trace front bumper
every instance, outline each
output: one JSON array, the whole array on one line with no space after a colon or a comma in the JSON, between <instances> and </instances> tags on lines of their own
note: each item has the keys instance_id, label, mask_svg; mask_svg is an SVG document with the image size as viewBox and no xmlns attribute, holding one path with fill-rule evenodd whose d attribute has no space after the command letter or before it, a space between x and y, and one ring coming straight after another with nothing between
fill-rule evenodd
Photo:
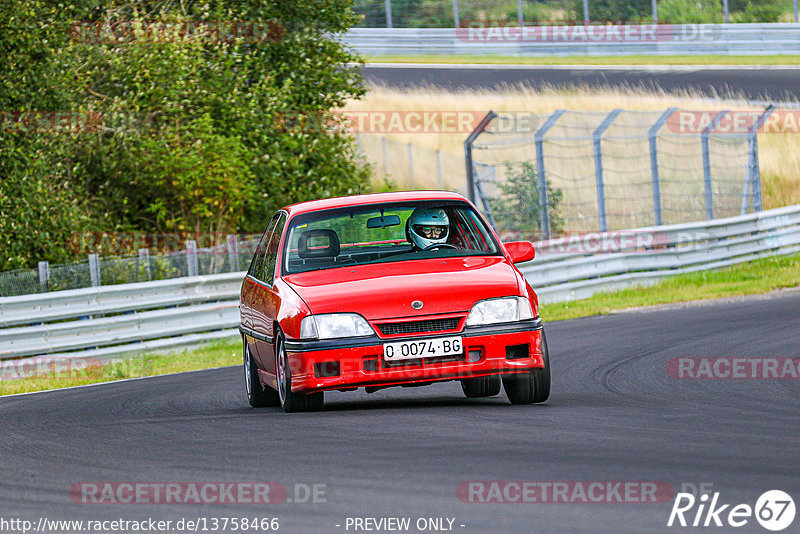
<instances>
[{"instance_id":1,"label":"front bumper","mask_svg":"<svg viewBox=\"0 0 800 534\"><path fill-rule=\"evenodd\" d=\"M380 339L376 336L324 341L304 341L286 340L286 348L292 375L292 391L306 393L329 390L354 388L364 386L385 386L424 383L494 375L503 375L529 372L543 367L541 347L542 320L538 319L485 327L466 328L460 333L440 333ZM383 361L383 343L449 336L462 336L464 351L460 356L388 362Z\"/></svg>"}]
</instances>

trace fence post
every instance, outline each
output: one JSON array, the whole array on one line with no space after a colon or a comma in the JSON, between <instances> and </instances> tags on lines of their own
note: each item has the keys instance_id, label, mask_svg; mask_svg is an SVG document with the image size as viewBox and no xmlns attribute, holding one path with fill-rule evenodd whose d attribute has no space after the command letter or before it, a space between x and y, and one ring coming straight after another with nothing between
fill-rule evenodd
<instances>
[{"instance_id":1,"label":"fence post","mask_svg":"<svg viewBox=\"0 0 800 534\"><path fill-rule=\"evenodd\" d=\"M187 267L187 276L197 276L199 271L198 267L197 246L195 240L188 240L186 243Z\"/></svg>"},{"instance_id":2,"label":"fence post","mask_svg":"<svg viewBox=\"0 0 800 534\"><path fill-rule=\"evenodd\" d=\"M150 254L148 248L139 248L138 250L139 260L140 264L143 264L147 277L148 282L152 280L152 277L150 263Z\"/></svg>"},{"instance_id":3,"label":"fence post","mask_svg":"<svg viewBox=\"0 0 800 534\"><path fill-rule=\"evenodd\" d=\"M748 192L751 193L753 211L758 212L762 211L761 176L758 155L758 142L757 137L758 131L763 125L765 121L774 111L774 105L770 104L755 122L748 132L748 160L746 172L746 177L741 209L741 215L746 214Z\"/></svg>"},{"instance_id":4,"label":"fence post","mask_svg":"<svg viewBox=\"0 0 800 534\"><path fill-rule=\"evenodd\" d=\"M714 217L713 200L712 179L710 161L709 138L709 134L717 127L719 123L729 111L725 110L718 113L710 124L704 128L701 134L701 141L703 164L704 182L706 219L712 221Z\"/></svg>"},{"instance_id":5,"label":"fence post","mask_svg":"<svg viewBox=\"0 0 800 534\"><path fill-rule=\"evenodd\" d=\"M590 24L590 20L589 9L588 0L583 0L584 25L588 25Z\"/></svg>"},{"instance_id":6,"label":"fence post","mask_svg":"<svg viewBox=\"0 0 800 534\"><path fill-rule=\"evenodd\" d=\"M518 24L519 22L520 29L524 29L524 21L523 4L523 0L517 0L518 20Z\"/></svg>"},{"instance_id":7,"label":"fence post","mask_svg":"<svg viewBox=\"0 0 800 534\"><path fill-rule=\"evenodd\" d=\"M653 23L654 25L658 25L658 11L657 0L652 0L652 11Z\"/></svg>"},{"instance_id":8,"label":"fence post","mask_svg":"<svg viewBox=\"0 0 800 534\"><path fill-rule=\"evenodd\" d=\"M439 190L443 190L443 181L441 161L441 153L440 149L436 149L436 154L437 176L437 181Z\"/></svg>"},{"instance_id":9,"label":"fence post","mask_svg":"<svg viewBox=\"0 0 800 534\"><path fill-rule=\"evenodd\" d=\"M452 0L454 19L454 25L455 29L460 27L460 22L458 0Z\"/></svg>"},{"instance_id":10,"label":"fence post","mask_svg":"<svg viewBox=\"0 0 800 534\"><path fill-rule=\"evenodd\" d=\"M414 189L414 183L413 160L413 153L412 144L408 142L407 147L408 162L409 174L409 189Z\"/></svg>"},{"instance_id":11,"label":"fence post","mask_svg":"<svg viewBox=\"0 0 800 534\"><path fill-rule=\"evenodd\" d=\"M391 0L385 0L386 25L387 28L391 28L393 27L392 20L392 15Z\"/></svg>"},{"instance_id":12,"label":"fence post","mask_svg":"<svg viewBox=\"0 0 800 534\"><path fill-rule=\"evenodd\" d=\"M475 182L475 187L477 190L487 218L491 226L497 231L497 227L494 219L490 203L483 190L482 181L483 176L478 171L478 176ZM497 174L496 167L492 165L484 165L489 173L495 177L495 182L497 179Z\"/></svg>"},{"instance_id":13,"label":"fence post","mask_svg":"<svg viewBox=\"0 0 800 534\"><path fill-rule=\"evenodd\" d=\"M599 230L603 232L607 231L607 221L603 175L602 152L601 139L603 134L623 110L618 108L609 113L609 114L593 133L594 155L597 197L598 211Z\"/></svg>"},{"instance_id":14,"label":"fence post","mask_svg":"<svg viewBox=\"0 0 800 534\"><path fill-rule=\"evenodd\" d=\"M226 240L226 246L228 254L230 266L230 272L236 272L239 268L239 261L238 240L236 235L232 234L228 234Z\"/></svg>"},{"instance_id":15,"label":"fence post","mask_svg":"<svg viewBox=\"0 0 800 534\"><path fill-rule=\"evenodd\" d=\"M45 292L49 291L49 282L50 276L49 261L38 261L38 272L40 287L41 292Z\"/></svg>"},{"instance_id":16,"label":"fence post","mask_svg":"<svg viewBox=\"0 0 800 534\"><path fill-rule=\"evenodd\" d=\"M543 239L549 239L551 234L546 175L544 160L543 145L544 136L567 110L559 109L554 112L534 134L534 144L535 146L540 209L540 229L543 234Z\"/></svg>"},{"instance_id":17,"label":"fence post","mask_svg":"<svg viewBox=\"0 0 800 534\"><path fill-rule=\"evenodd\" d=\"M729 5L728 0L723 0L723 7L724 23L729 23Z\"/></svg>"},{"instance_id":18,"label":"fence post","mask_svg":"<svg viewBox=\"0 0 800 534\"><path fill-rule=\"evenodd\" d=\"M88 254L89 264L89 268L91 283L92 287L97 287L101 285L101 281L100 262L98 254Z\"/></svg>"},{"instance_id":19,"label":"fence post","mask_svg":"<svg viewBox=\"0 0 800 534\"><path fill-rule=\"evenodd\" d=\"M798 0L793 0L793 4L794 22L796 23L800 22L800 18L799 16L800 14L798 10Z\"/></svg>"},{"instance_id":20,"label":"fence post","mask_svg":"<svg viewBox=\"0 0 800 534\"><path fill-rule=\"evenodd\" d=\"M656 226L663 225L660 183L660 175L658 162L657 143L657 134L671 115L678 109L672 106L664 112L650 129L648 133L650 157L654 213L654 222Z\"/></svg>"},{"instance_id":21,"label":"fence post","mask_svg":"<svg viewBox=\"0 0 800 534\"><path fill-rule=\"evenodd\" d=\"M385 137L381 137L382 146L383 164L384 177L388 176L387 153L387 141Z\"/></svg>"},{"instance_id":22,"label":"fence post","mask_svg":"<svg viewBox=\"0 0 800 534\"><path fill-rule=\"evenodd\" d=\"M356 136L356 141L357 155L359 158L363 157L363 151L361 134L359 132Z\"/></svg>"},{"instance_id":23,"label":"fence post","mask_svg":"<svg viewBox=\"0 0 800 534\"><path fill-rule=\"evenodd\" d=\"M464 142L466 172L467 176L467 197L471 202L475 202L475 171L473 159L473 143L481 133L483 133L488 125L497 115L494 111L490 110L483 118L467 138Z\"/></svg>"}]
</instances>

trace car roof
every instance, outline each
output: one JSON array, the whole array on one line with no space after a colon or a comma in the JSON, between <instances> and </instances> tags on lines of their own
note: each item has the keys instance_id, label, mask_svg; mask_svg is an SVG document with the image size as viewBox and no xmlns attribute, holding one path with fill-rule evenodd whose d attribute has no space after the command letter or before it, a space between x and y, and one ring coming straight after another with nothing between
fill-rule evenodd
<instances>
[{"instance_id":1,"label":"car roof","mask_svg":"<svg viewBox=\"0 0 800 534\"><path fill-rule=\"evenodd\" d=\"M374 204L411 201L438 200L452 200L468 202L461 194L445 191L404 191L400 192L377 193L330 198L299 203L288 206L284 208L290 216L322 210L355 206L361 206Z\"/></svg>"}]
</instances>

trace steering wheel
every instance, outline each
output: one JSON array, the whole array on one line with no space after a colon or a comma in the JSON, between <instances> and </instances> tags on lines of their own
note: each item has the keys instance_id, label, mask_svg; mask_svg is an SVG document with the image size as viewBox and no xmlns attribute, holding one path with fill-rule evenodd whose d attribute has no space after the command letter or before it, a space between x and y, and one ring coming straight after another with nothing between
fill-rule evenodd
<instances>
[{"instance_id":1,"label":"steering wheel","mask_svg":"<svg viewBox=\"0 0 800 534\"><path fill-rule=\"evenodd\" d=\"M424 251L433 250L442 247L456 249L459 248L449 243L434 243L422 249Z\"/></svg>"}]
</instances>

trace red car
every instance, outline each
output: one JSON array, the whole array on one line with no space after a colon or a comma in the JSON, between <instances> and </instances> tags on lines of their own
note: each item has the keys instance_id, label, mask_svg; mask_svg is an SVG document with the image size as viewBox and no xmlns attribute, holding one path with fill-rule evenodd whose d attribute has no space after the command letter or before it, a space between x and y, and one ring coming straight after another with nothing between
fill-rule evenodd
<instances>
[{"instance_id":1,"label":"red car","mask_svg":"<svg viewBox=\"0 0 800 534\"><path fill-rule=\"evenodd\" d=\"M300 203L280 210L272 219L256 251L241 289L241 326L247 394L251 406L281 406L286 412L321 410L326 390L349 391L364 386L369 393L388 386L418 386L440 381L459 380L467 398L497 396L502 383L509 400L515 404L539 403L548 399L550 388L549 358L536 294L513 264L534 259L533 244L526 242L503 243L471 203L456 193L421 191L352 196Z\"/></svg>"}]
</instances>

